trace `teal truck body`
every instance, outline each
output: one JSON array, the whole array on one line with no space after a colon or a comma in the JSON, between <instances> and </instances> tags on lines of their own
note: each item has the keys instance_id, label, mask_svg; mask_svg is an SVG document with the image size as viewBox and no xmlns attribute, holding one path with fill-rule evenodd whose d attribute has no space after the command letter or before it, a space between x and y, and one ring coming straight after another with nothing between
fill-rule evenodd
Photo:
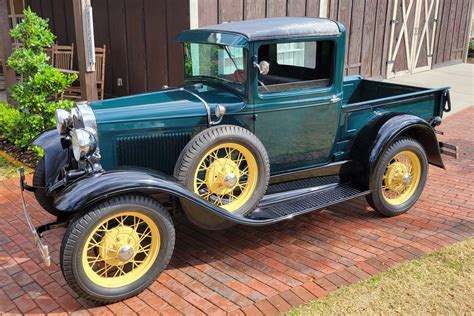
<instances>
[{"instance_id":1,"label":"teal truck body","mask_svg":"<svg viewBox=\"0 0 474 316\"><path fill-rule=\"evenodd\" d=\"M55 222L35 228L23 201L24 212L44 262L50 263L48 248L39 237L51 228L67 226L60 253L62 270L68 284L82 296L103 304L117 301L139 293L166 267L174 247L174 227L169 215L182 211L191 222L204 229L224 229L237 224L256 226L272 224L349 200L365 196L370 206L383 216L395 216L407 211L418 201L426 181L429 164L444 168L441 153L457 154L457 147L437 141L435 127L441 124L443 113L452 110L448 88L423 88L365 79L359 76L344 76L346 34L343 25L335 21L315 18L274 18L222 24L183 32L176 39L183 44L185 83L179 87L164 87L159 91L94 102L78 102L71 111L57 110L57 129L44 132L32 144L43 147L45 155L36 168L32 187L21 177L21 190L33 191L40 206L58 218Z\"/></svg>"}]
</instances>

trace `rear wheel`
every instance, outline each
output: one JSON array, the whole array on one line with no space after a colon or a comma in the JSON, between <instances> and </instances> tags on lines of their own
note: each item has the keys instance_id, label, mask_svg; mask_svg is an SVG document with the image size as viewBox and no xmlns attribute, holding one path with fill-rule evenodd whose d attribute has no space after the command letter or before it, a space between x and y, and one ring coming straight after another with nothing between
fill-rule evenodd
<instances>
[{"instance_id":1,"label":"rear wheel","mask_svg":"<svg viewBox=\"0 0 474 316\"><path fill-rule=\"evenodd\" d=\"M143 196L129 195L110 199L78 217L70 224L63 238L60 255L62 272L69 286L80 295L90 300L103 304L107 304L133 296L144 290L165 269L173 253L175 234L171 218L167 212L156 200Z\"/></svg>"},{"instance_id":2,"label":"rear wheel","mask_svg":"<svg viewBox=\"0 0 474 316\"><path fill-rule=\"evenodd\" d=\"M255 135L240 127L228 125L223 125L210 128L200 133L184 148L176 165L174 174L177 179L190 190L205 200L222 208L231 213L244 215L254 210L265 193L269 178L269 162L265 149ZM216 230L230 227L231 223L204 210L198 208L185 200L181 200L181 204L189 220L201 228Z\"/></svg>"},{"instance_id":3,"label":"rear wheel","mask_svg":"<svg viewBox=\"0 0 474 316\"><path fill-rule=\"evenodd\" d=\"M376 211L385 216L395 216L406 212L414 205L420 196L424 188L427 176L428 168L428 161L423 147L416 141L410 138L401 138L392 143L378 161L370 180L370 188L372 192L367 198L368 202Z\"/></svg>"},{"instance_id":4,"label":"rear wheel","mask_svg":"<svg viewBox=\"0 0 474 316\"><path fill-rule=\"evenodd\" d=\"M47 196L44 189L45 185L45 158L43 157L38 163L35 169L32 182L33 182L33 186L39 188L35 190L34 194L37 201L40 205L42 207L49 213L55 216L59 215L58 214L58 210L54 207L54 201L53 197Z\"/></svg>"}]
</instances>

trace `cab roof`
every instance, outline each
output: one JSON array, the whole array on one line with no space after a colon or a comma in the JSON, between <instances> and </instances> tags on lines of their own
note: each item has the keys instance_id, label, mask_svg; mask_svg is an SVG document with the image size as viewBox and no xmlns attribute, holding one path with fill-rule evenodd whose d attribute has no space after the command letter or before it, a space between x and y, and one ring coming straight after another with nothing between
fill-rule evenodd
<instances>
[{"instance_id":1,"label":"cab roof","mask_svg":"<svg viewBox=\"0 0 474 316\"><path fill-rule=\"evenodd\" d=\"M247 46L248 42L255 41L277 39L286 39L310 37L325 36L337 36L341 34L342 30L342 25L332 20L328 19L308 17L278 17L252 20L226 23L208 26L183 32L178 35L177 40L181 42L204 42L221 44L235 46Z\"/></svg>"}]
</instances>

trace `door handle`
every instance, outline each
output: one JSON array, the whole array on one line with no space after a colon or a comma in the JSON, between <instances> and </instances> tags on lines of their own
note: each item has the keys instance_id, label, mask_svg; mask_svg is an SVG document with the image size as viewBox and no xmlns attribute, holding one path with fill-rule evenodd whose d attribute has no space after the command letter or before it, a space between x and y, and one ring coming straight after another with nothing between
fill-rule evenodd
<instances>
[{"instance_id":1,"label":"door handle","mask_svg":"<svg viewBox=\"0 0 474 316\"><path fill-rule=\"evenodd\" d=\"M342 98L340 98L335 95L334 94L330 100L331 103L337 103L342 100L340 99Z\"/></svg>"}]
</instances>

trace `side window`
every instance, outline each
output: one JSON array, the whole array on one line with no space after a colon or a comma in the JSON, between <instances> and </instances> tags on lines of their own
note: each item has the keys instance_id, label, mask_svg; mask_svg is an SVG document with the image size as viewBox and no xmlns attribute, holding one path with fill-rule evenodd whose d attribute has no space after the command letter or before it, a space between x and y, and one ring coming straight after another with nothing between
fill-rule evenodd
<instances>
[{"instance_id":1,"label":"side window","mask_svg":"<svg viewBox=\"0 0 474 316\"><path fill-rule=\"evenodd\" d=\"M270 65L270 69L267 75L261 74L258 75L258 94L268 94L289 91L296 91L308 89L322 88L330 86L333 82L334 54L334 41L301 41L299 42L283 43L263 45L258 48L258 61L267 61Z\"/></svg>"}]
</instances>

